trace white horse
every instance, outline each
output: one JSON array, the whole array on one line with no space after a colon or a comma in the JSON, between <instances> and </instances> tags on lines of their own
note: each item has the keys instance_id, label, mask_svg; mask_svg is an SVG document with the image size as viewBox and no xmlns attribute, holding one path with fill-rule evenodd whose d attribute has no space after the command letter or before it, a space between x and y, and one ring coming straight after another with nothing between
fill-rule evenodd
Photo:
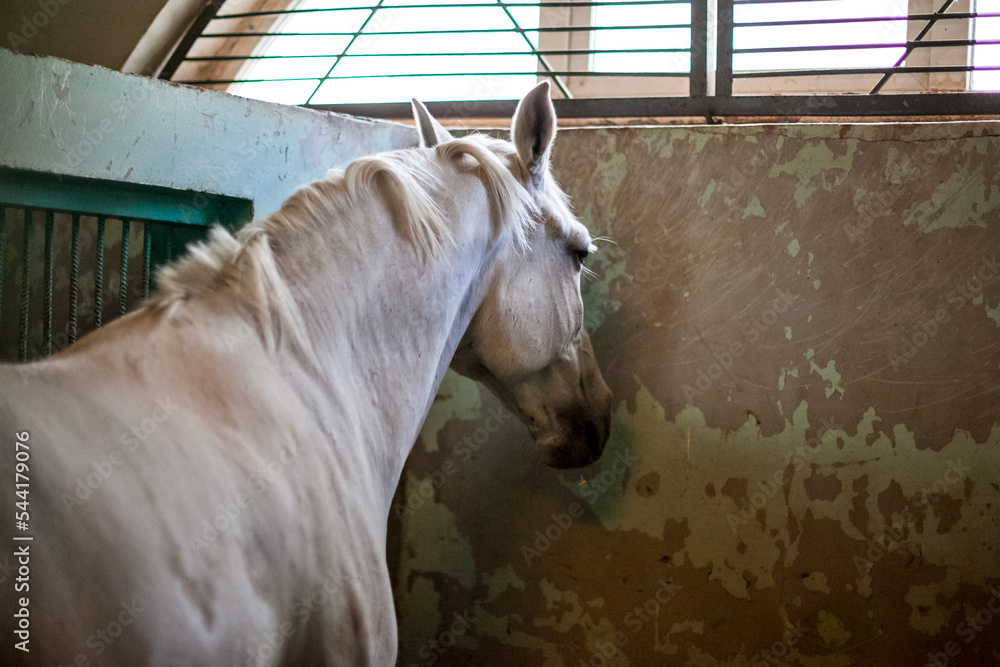
<instances>
[{"instance_id":1,"label":"white horse","mask_svg":"<svg viewBox=\"0 0 1000 667\"><path fill-rule=\"evenodd\" d=\"M56 356L27 366L0 366L2 529L2 665L392 665L397 651L396 623L385 555L387 512L403 466L448 365L484 383L528 426L547 465L576 468L598 459L608 434L611 397L596 364L583 323L579 276L592 242L548 172L556 119L545 83L521 100L513 122L513 143L483 137L453 138L414 100L422 147L365 158L296 191L279 211L246 227L234 238L223 230L160 275L160 293L141 309L95 332Z\"/></svg>"}]
</instances>

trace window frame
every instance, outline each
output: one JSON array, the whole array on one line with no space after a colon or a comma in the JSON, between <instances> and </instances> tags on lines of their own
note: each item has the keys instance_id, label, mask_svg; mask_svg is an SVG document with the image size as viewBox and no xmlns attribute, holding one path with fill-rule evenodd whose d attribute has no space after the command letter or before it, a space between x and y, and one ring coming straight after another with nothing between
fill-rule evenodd
<instances>
[{"instance_id":1,"label":"window frame","mask_svg":"<svg viewBox=\"0 0 1000 667\"><path fill-rule=\"evenodd\" d=\"M538 78L558 79L553 88L557 111L562 118L704 118L712 123L721 118L758 117L991 117L1000 115L1000 94L970 91L973 17L973 0L946 0L939 12L954 9L958 17L937 21L933 0L908 0L908 15L922 17L907 22L907 56L904 68L892 68L878 94L855 94L879 72L805 75L794 77L732 71L733 53L734 5L748 0L691 0L691 72L674 76L629 77L626 84L616 77L581 75L552 77L539 63ZM442 118L503 118L512 114L517 100L470 100L427 103L431 111ZM409 118L411 111L408 103L369 103L361 104L304 104L310 108L362 116L392 119ZM160 77L169 79L224 2L214 0L203 12L168 61ZM588 27L593 13L591 7L549 7L541 0L540 26ZM590 49L592 31L540 33L538 50ZM590 64L581 62L585 55L548 55L550 71L576 71ZM941 40L956 40L955 44L941 45ZM264 33L256 41L268 39Z\"/></svg>"}]
</instances>

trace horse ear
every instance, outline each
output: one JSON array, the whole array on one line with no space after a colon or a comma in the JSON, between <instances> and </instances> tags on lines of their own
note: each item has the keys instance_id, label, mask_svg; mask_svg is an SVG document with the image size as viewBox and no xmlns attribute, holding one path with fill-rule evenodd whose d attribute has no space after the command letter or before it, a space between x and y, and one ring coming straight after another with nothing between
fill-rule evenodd
<instances>
[{"instance_id":1,"label":"horse ear","mask_svg":"<svg viewBox=\"0 0 1000 667\"><path fill-rule=\"evenodd\" d=\"M530 176L532 182L537 184L549 168L549 152L556 133L556 121L555 110L550 98L550 87L548 81L543 81L529 92L518 104L512 124L512 137L520 159Z\"/></svg>"},{"instance_id":2,"label":"horse ear","mask_svg":"<svg viewBox=\"0 0 1000 667\"><path fill-rule=\"evenodd\" d=\"M424 104L413 97L412 102L413 113L420 137L420 145L423 147L432 147L452 139L450 133L435 119L431 115Z\"/></svg>"}]
</instances>

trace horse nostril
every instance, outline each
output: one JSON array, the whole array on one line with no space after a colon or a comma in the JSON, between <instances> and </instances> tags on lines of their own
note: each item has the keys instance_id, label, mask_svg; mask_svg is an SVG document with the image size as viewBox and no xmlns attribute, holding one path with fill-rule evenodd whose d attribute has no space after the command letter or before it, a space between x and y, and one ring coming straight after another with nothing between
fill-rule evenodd
<instances>
[{"instance_id":1,"label":"horse nostril","mask_svg":"<svg viewBox=\"0 0 1000 667\"><path fill-rule=\"evenodd\" d=\"M604 433L598 427L596 423L591 421L586 421L584 425L585 429L586 443L588 450L594 455L595 459L602 453L605 440Z\"/></svg>"}]
</instances>

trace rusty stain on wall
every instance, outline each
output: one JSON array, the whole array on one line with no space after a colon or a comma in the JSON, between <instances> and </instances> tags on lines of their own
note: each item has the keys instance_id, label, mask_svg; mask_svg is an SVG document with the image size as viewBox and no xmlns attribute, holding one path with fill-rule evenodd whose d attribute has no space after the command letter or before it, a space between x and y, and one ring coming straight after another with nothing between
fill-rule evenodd
<instances>
[{"instance_id":1,"label":"rusty stain on wall","mask_svg":"<svg viewBox=\"0 0 1000 667\"><path fill-rule=\"evenodd\" d=\"M485 390L450 373L407 466L390 521L402 665L860 665L991 664L1000 660L1000 525L1000 219L1000 130L992 123L943 124L791 125L572 129L559 134L553 168L579 216L595 236L609 236L590 264L598 276L583 283L588 325L605 376L617 397L612 436L601 462L580 471L554 471L539 464L527 433Z\"/></svg>"}]
</instances>

